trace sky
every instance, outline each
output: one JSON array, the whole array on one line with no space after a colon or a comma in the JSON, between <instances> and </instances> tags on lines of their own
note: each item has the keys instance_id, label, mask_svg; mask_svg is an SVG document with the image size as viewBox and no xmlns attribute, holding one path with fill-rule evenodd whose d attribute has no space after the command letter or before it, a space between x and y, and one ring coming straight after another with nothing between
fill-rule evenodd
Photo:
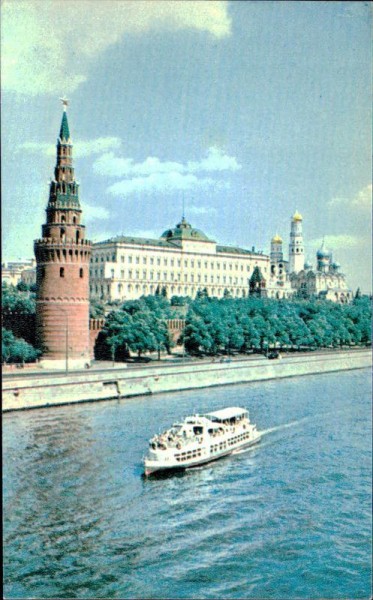
<instances>
[{"instance_id":1,"label":"sky","mask_svg":"<svg viewBox=\"0 0 373 600\"><path fill-rule=\"evenodd\" d=\"M74 146L74 163L88 239L99 241L120 234L156 238L180 221L184 210L186 220L219 243L269 252L271 236L281 234L287 258L291 217L297 209L302 215L306 258L315 265L315 253L325 235L325 243L341 266L352 289L372 290L371 149L371 6L369 2L275 2L75 0L4 0L1 10L2 156L2 261L33 256L33 240L40 237L48 196L48 185L55 166L55 147L62 115L61 96L69 98L68 119Z\"/></svg>"}]
</instances>

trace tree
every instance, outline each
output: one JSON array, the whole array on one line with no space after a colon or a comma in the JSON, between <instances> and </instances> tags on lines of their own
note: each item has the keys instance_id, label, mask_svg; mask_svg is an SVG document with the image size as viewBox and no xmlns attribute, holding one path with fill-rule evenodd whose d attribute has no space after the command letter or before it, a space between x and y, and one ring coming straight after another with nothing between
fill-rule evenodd
<instances>
[{"instance_id":1,"label":"tree","mask_svg":"<svg viewBox=\"0 0 373 600\"><path fill-rule=\"evenodd\" d=\"M21 338L16 338L12 332L2 327L2 361L5 363L25 363L34 362L40 356L41 352Z\"/></svg>"},{"instance_id":2,"label":"tree","mask_svg":"<svg viewBox=\"0 0 373 600\"><path fill-rule=\"evenodd\" d=\"M103 303L95 299L94 301L93 298L90 302L90 318L96 319L105 317L105 308Z\"/></svg>"},{"instance_id":3,"label":"tree","mask_svg":"<svg viewBox=\"0 0 373 600\"><path fill-rule=\"evenodd\" d=\"M4 282L2 285L2 308L3 312L22 314L35 314L36 309L35 298L35 294L28 291L20 291L15 287Z\"/></svg>"},{"instance_id":4,"label":"tree","mask_svg":"<svg viewBox=\"0 0 373 600\"><path fill-rule=\"evenodd\" d=\"M213 341L207 327L202 318L193 312L191 310L186 319L186 325L183 333L182 338L186 351L191 354L195 354L208 353L211 349L213 345Z\"/></svg>"}]
</instances>

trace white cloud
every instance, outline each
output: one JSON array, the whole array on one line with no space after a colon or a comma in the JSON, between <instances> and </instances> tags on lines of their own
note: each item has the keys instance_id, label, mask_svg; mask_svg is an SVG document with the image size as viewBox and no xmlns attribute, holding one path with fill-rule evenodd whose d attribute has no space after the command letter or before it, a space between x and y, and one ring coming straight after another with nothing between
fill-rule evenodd
<instances>
[{"instance_id":1,"label":"white cloud","mask_svg":"<svg viewBox=\"0 0 373 600\"><path fill-rule=\"evenodd\" d=\"M372 184L369 184L364 188L357 193L353 198L343 197L335 197L328 201L328 206L334 209L339 207L344 209L353 208L351 209L371 210L372 200Z\"/></svg>"},{"instance_id":2,"label":"white cloud","mask_svg":"<svg viewBox=\"0 0 373 600\"><path fill-rule=\"evenodd\" d=\"M90 140L79 140L74 142L73 155L78 158L80 158L101 153L113 149L119 149L121 146L121 140L116 137L102 137ZM56 152L56 148L54 144L39 142L26 142L18 146L18 150L25 150L34 153L41 153L50 156L54 156Z\"/></svg>"},{"instance_id":3,"label":"white cloud","mask_svg":"<svg viewBox=\"0 0 373 600\"><path fill-rule=\"evenodd\" d=\"M142 192L188 190L200 187L219 186L229 187L229 183L206 177L198 177L198 173L209 172L235 171L241 168L235 157L229 156L216 147L210 147L207 152L207 156L199 161L190 161L185 164L172 161L162 161L156 157L149 157L140 163L135 163L132 158L117 157L113 152L106 152L94 162L93 168L96 173L109 177L125 177L122 181L109 185L108 192L114 195L128 195L132 193Z\"/></svg>"},{"instance_id":4,"label":"white cloud","mask_svg":"<svg viewBox=\"0 0 373 600\"><path fill-rule=\"evenodd\" d=\"M121 40L126 34L139 34L152 30L168 30L193 29L206 32L217 38L229 35L231 30L231 20L228 14L228 1L191 1L185 2L161 0L146 1L88 0L77 0L66 2L51 0L6 0L2 7L2 79L3 89L34 96L42 94L70 93L86 80L90 62L95 56Z\"/></svg>"},{"instance_id":5,"label":"white cloud","mask_svg":"<svg viewBox=\"0 0 373 600\"><path fill-rule=\"evenodd\" d=\"M215 181L209 178L198 179L194 174L183 174L173 171L168 173L154 173L146 177L139 177L123 180L108 187L108 192L116 196L124 196L139 192L170 192L178 190L189 190L198 187L206 187L214 185Z\"/></svg>"},{"instance_id":6,"label":"white cloud","mask_svg":"<svg viewBox=\"0 0 373 600\"><path fill-rule=\"evenodd\" d=\"M238 163L235 157L223 153L219 148L213 147L208 149L207 156L199 161L190 161L186 164L170 161L162 162L158 157L148 157L141 163L134 163L133 158L126 158L118 157L112 152L108 152L104 154L96 160L93 166L96 173L103 175L114 177L129 176L133 175L138 176L145 176L154 174L169 173L191 173L221 171L235 171L243 168Z\"/></svg>"},{"instance_id":7,"label":"white cloud","mask_svg":"<svg viewBox=\"0 0 373 600\"><path fill-rule=\"evenodd\" d=\"M149 175L163 173L181 172L185 171L185 167L182 164L174 162L163 162L155 157L148 157L143 163L134 163L133 158L123 158L115 156L113 152L108 152L97 159L94 164L93 167L96 173L107 176L116 177L135 175Z\"/></svg>"},{"instance_id":8,"label":"white cloud","mask_svg":"<svg viewBox=\"0 0 373 600\"><path fill-rule=\"evenodd\" d=\"M212 171L218 171L229 170L234 171L238 170L242 168L238 163L235 157L230 156L223 154L219 148L215 147L210 147L206 158L198 162L188 162L187 169L189 172Z\"/></svg>"},{"instance_id":9,"label":"white cloud","mask_svg":"<svg viewBox=\"0 0 373 600\"><path fill-rule=\"evenodd\" d=\"M84 202L80 202L84 215L84 219L87 223L96 220L104 220L109 219L110 215L109 211L105 207L94 205L90 205Z\"/></svg>"}]
</instances>

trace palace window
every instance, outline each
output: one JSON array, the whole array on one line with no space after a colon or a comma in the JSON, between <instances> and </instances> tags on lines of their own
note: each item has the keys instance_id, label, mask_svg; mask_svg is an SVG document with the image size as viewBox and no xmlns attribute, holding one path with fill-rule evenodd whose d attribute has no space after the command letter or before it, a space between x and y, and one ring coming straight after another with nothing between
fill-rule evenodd
<instances>
[{"instance_id":1,"label":"palace window","mask_svg":"<svg viewBox=\"0 0 373 600\"><path fill-rule=\"evenodd\" d=\"M136 264L139 264L140 260L141 259L137 256L135 260L136 260Z\"/></svg>"},{"instance_id":2,"label":"palace window","mask_svg":"<svg viewBox=\"0 0 373 600\"><path fill-rule=\"evenodd\" d=\"M124 279L124 270L121 270L121 278Z\"/></svg>"},{"instance_id":3,"label":"palace window","mask_svg":"<svg viewBox=\"0 0 373 600\"><path fill-rule=\"evenodd\" d=\"M132 256L129 256L128 259L128 263L131 264L132 262Z\"/></svg>"},{"instance_id":4,"label":"palace window","mask_svg":"<svg viewBox=\"0 0 373 600\"><path fill-rule=\"evenodd\" d=\"M60 270L60 276L62 279L65 275L65 271L64 267L61 267Z\"/></svg>"},{"instance_id":5,"label":"palace window","mask_svg":"<svg viewBox=\"0 0 373 600\"><path fill-rule=\"evenodd\" d=\"M143 264L147 264L147 258L145 257L143 257Z\"/></svg>"}]
</instances>

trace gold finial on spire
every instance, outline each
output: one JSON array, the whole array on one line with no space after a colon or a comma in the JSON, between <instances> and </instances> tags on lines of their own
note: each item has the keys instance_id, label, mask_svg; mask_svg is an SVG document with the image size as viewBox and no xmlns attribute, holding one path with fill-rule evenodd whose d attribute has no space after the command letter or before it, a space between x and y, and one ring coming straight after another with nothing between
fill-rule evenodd
<instances>
[{"instance_id":1,"label":"gold finial on spire","mask_svg":"<svg viewBox=\"0 0 373 600\"><path fill-rule=\"evenodd\" d=\"M296 210L296 211L292 218L294 222L295 221L302 221L303 219L300 213Z\"/></svg>"},{"instance_id":2,"label":"gold finial on spire","mask_svg":"<svg viewBox=\"0 0 373 600\"><path fill-rule=\"evenodd\" d=\"M65 97L61 98L60 99L61 103L62 101L63 107L64 112L66 112L67 107L69 103L69 100Z\"/></svg>"}]
</instances>

